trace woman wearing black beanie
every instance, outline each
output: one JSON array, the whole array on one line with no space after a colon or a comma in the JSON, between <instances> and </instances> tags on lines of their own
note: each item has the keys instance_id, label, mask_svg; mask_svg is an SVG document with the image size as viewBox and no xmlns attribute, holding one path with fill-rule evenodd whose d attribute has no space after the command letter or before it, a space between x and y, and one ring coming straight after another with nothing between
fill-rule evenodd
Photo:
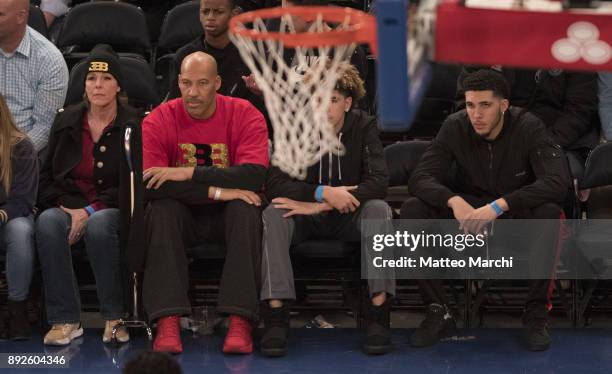
<instances>
[{"instance_id":1,"label":"woman wearing black beanie","mask_svg":"<svg viewBox=\"0 0 612 374\"><path fill-rule=\"evenodd\" d=\"M44 337L44 345L66 345L84 333L80 323L80 304L79 291L72 265L72 249L84 246L95 277L101 314L106 321L103 342L111 342L113 327L125 316L123 271L121 267L121 250L127 243L137 215L141 214L142 207L139 187L142 183L140 113L127 105L122 89L123 78L119 58L110 46L102 44L93 49L86 61L88 69L84 83L85 91L83 102L60 110L55 119L50 136L48 154L43 164L40 177L39 205L43 210L36 223L36 235L44 285L47 316L52 328ZM122 327L117 330L116 338L117 342L127 342L130 334ZM124 152L126 134L130 135L130 155L126 158ZM136 191L130 189L130 170L134 171Z\"/></svg>"}]
</instances>

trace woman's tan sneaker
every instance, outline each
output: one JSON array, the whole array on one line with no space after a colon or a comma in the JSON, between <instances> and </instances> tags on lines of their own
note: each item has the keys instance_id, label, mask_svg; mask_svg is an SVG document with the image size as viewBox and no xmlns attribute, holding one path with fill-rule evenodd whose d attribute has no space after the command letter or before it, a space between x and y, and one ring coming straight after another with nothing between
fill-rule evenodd
<instances>
[{"instance_id":1,"label":"woman's tan sneaker","mask_svg":"<svg viewBox=\"0 0 612 374\"><path fill-rule=\"evenodd\" d=\"M74 323L54 324L49 332L45 335L44 340L44 345L52 345L61 346L68 345L74 339L79 337L83 335L83 329L80 322L78 323Z\"/></svg>"}]
</instances>

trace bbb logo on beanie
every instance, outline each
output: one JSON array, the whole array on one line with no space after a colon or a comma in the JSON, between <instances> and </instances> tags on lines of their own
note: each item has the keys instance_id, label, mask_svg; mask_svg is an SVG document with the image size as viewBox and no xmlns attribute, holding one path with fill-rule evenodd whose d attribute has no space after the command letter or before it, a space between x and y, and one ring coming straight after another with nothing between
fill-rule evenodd
<instances>
[{"instance_id":1,"label":"bbb logo on beanie","mask_svg":"<svg viewBox=\"0 0 612 374\"><path fill-rule=\"evenodd\" d=\"M87 73L98 72L111 74L117 81L120 87L122 86L123 80L123 75L121 69L121 64L118 56L109 44L97 44L92 50L86 62L88 69Z\"/></svg>"},{"instance_id":2,"label":"bbb logo on beanie","mask_svg":"<svg viewBox=\"0 0 612 374\"><path fill-rule=\"evenodd\" d=\"M95 61L91 61L90 63L89 70L91 72L108 72L109 68L108 63L104 62Z\"/></svg>"}]
</instances>

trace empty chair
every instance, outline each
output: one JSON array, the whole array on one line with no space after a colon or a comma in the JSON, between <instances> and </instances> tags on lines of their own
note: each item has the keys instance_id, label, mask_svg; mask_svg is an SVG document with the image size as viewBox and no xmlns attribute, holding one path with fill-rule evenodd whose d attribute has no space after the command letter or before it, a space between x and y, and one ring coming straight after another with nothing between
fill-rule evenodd
<instances>
[{"instance_id":1,"label":"empty chair","mask_svg":"<svg viewBox=\"0 0 612 374\"><path fill-rule=\"evenodd\" d=\"M415 140L396 143L385 147L384 152L390 177L389 184L390 187L401 186L407 186L411 173L413 172L430 142L428 141L421 141Z\"/></svg>"},{"instance_id":2,"label":"empty chair","mask_svg":"<svg viewBox=\"0 0 612 374\"><path fill-rule=\"evenodd\" d=\"M67 14L58 37L56 44L64 53L69 67L85 56L87 52L97 44L102 43L110 44L118 52L125 52L136 53L152 60L154 59L148 34L145 16L142 10L134 5L120 2L97 1L80 4L72 8Z\"/></svg>"},{"instance_id":3,"label":"empty chair","mask_svg":"<svg viewBox=\"0 0 612 374\"><path fill-rule=\"evenodd\" d=\"M173 74L177 74L174 65L174 53L181 47L204 34L199 18L199 1L189 1L176 6L167 13L164 19L157 47L156 55L160 56L156 62L156 73L158 92L160 96L165 96L168 90L170 78Z\"/></svg>"},{"instance_id":4,"label":"empty chair","mask_svg":"<svg viewBox=\"0 0 612 374\"><path fill-rule=\"evenodd\" d=\"M199 1L190 1L178 5L169 11L166 15L163 22L157 48L173 52L194 39L203 35L203 30L199 18Z\"/></svg>"}]
</instances>

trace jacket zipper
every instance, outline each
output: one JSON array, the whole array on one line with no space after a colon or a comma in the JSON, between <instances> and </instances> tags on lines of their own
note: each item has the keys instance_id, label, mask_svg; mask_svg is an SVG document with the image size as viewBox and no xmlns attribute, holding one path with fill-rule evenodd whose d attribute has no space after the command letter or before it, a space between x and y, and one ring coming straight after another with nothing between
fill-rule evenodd
<instances>
[{"instance_id":1,"label":"jacket zipper","mask_svg":"<svg viewBox=\"0 0 612 374\"><path fill-rule=\"evenodd\" d=\"M489 142L488 144L489 158L489 186L491 190L492 192L493 190L493 159L492 146Z\"/></svg>"},{"instance_id":2,"label":"jacket zipper","mask_svg":"<svg viewBox=\"0 0 612 374\"><path fill-rule=\"evenodd\" d=\"M369 145L368 147L366 144L365 149L366 156L365 161L368 169L368 173L371 174L372 174L371 166L370 161L370 154Z\"/></svg>"}]
</instances>

